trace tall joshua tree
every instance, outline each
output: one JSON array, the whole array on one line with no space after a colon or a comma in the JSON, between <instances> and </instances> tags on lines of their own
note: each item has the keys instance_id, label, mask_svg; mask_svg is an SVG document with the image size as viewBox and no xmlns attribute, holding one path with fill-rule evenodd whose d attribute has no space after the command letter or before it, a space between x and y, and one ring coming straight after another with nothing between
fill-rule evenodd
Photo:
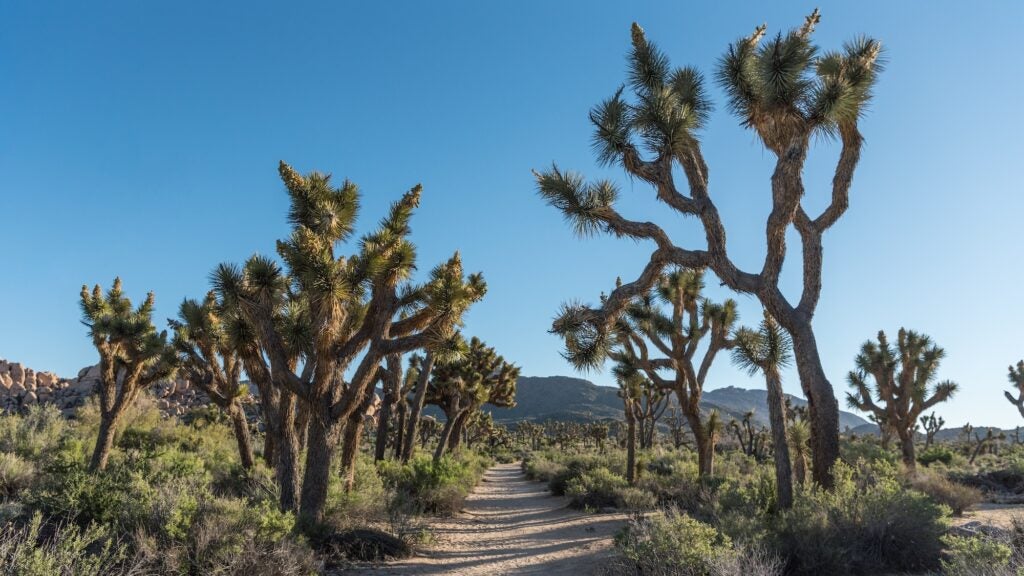
<instances>
[{"instance_id":1,"label":"tall joshua tree","mask_svg":"<svg viewBox=\"0 0 1024 576\"><path fill-rule=\"evenodd\" d=\"M638 422L643 430L643 422L651 417L652 408L655 404L664 406L667 397L663 390L656 387L646 376L627 365L619 364L614 370L619 388L618 396L622 399L627 430L626 435L627 464L626 479L632 485L636 479L636 454L638 434L637 428Z\"/></svg>"},{"instance_id":2,"label":"tall joshua tree","mask_svg":"<svg viewBox=\"0 0 1024 576\"><path fill-rule=\"evenodd\" d=\"M764 318L757 330L746 328L737 329L735 336L736 346L733 350L733 359L736 364L753 375L759 372L764 375L767 389L767 399L773 446L779 504L782 509L791 508L793 500L793 476L788 444L788 437L786 421L786 399L782 388L781 369L788 365L791 360L792 343L788 335L766 311Z\"/></svg>"},{"instance_id":3,"label":"tall joshua tree","mask_svg":"<svg viewBox=\"0 0 1024 576\"><path fill-rule=\"evenodd\" d=\"M337 246L351 237L359 204L357 187L349 181L335 188L328 175L315 172L302 176L282 161L278 169L292 203L287 217L292 226L292 236L276 243L284 268L269 258L254 256L243 268L222 264L214 273L215 286L254 328L262 351L266 355L274 384L296 396L308 412L306 456L300 495L300 519L305 526L322 520L334 451L341 439L358 441L358 434L345 434L345 429L360 422L385 357L435 345L449 338L468 306L482 298L487 287L478 273L465 277L459 253L432 270L423 285L408 281L415 266L415 249L409 238L411 217L420 200L422 187L416 186L395 203L375 231L362 237L356 252L349 257L336 255ZM301 372L297 373L287 336L278 322L281 296L305 312L307 331Z\"/></svg>"},{"instance_id":4,"label":"tall joshua tree","mask_svg":"<svg viewBox=\"0 0 1024 576\"><path fill-rule=\"evenodd\" d=\"M115 278L112 286L105 294L97 284L91 292L83 284L80 304L83 314L83 322L89 329L89 334L100 356L100 377L98 388L101 419L98 436L90 462L90 471L105 470L121 418L140 393L158 381L172 376L176 368L174 352L167 342L167 332L157 332L152 322L154 296L151 291L143 303L134 308L129 298L124 295L120 278Z\"/></svg>"},{"instance_id":5,"label":"tall joshua tree","mask_svg":"<svg viewBox=\"0 0 1024 576\"><path fill-rule=\"evenodd\" d=\"M582 334L592 325L587 322L579 322L580 315L589 315L588 309L574 306L564 306L561 317L555 321L553 330L566 338L566 358L579 367L595 366L606 357L619 363L619 371L629 369L643 372L656 386L675 392L696 442L700 477L708 477L713 473L714 435L699 407L706 378L717 354L733 345L730 335L737 318L736 304L732 299L720 304L713 303L702 297L704 285L703 270L677 269L658 276L654 288L633 298L620 313L608 336L599 336L593 345L582 343L595 335ZM703 355L697 364L697 352L703 347ZM620 285L613 294L622 290ZM667 377L662 371L670 371Z\"/></svg>"},{"instance_id":6,"label":"tall joshua tree","mask_svg":"<svg viewBox=\"0 0 1024 576\"><path fill-rule=\"evenodd\" d=\"M849 407L874 414L879 422L885 422L900 440L903 462L910 470L916 467L914 432L921 413L952 397L958 386L950 380L935 382L945 351L933 343L928 336L900 328L896 347L891 346L883 330L878 333L878 343L866 341L855 361L857 369L849 373L848 382L855 392L846 394ZM873 388L868 382L869 377L874 380Z\"/></svg>"},{"instance_id":7,"label":"tall joshua tree","mask_svg":"<svg viewBox=\"0 0 1024 576\"><path fill-rule=\"evenodd\" d=\"M689 248L675 244L663 228L654 223L629 220L619 213L619 191L611 181L586 182L582 176L555 168L536 174L538 191L546 201L562 211L576 232L584 236L600 232L652 242L657 246L639 278L616 289L599 309L579 306L562 323L573 325L572 348L600 348L615 320L632 299L653 287L665 267L710 268L729 289L755 295L792 338L801 385L809 402L812 423L815 479L825 485L831 485L831 467L839 455L838 402L822 367L812 325L822 286L822 236L846 212L851 184L863 141L857 126L881 67L879 42L864 37L847 44L841 51L820 53L810 38L820 16L816 10L801 27L765 40L765 25L729 46L715 75L727 95L729 108L777 160L771 180L772 209L766 221L767 252L760 272L739 270L727 253L725 229L709 189L709 173L698 137L712 110L701 73L692 68L672 68L667 56L645 37L643 29L633 23L628 78L630 98L623 88L590 111L590 118L595 127L594 146L601 164L618 164L633 178L649 183L674 214L698 217L705 232L706 246ZM832 182L832 201L822 213L814 217L803 208L803 167L815 135L835 136L843 144ZM779 277L787 256L786 233L793 226L802 243L803 289L799 302L791 302L779 289ZM677 164L687 179L688 191L678 189L673 170Z\"/></svg>"},{"instance_id":8,"label":"tall joshua tree","mask_svg":"<svg viewBox=\"0 0 1024 576\"><path fill-rule=\"evenodd\" d=\"M483 405L487 404L497 407L515 407L516 382L519 374L519 368L507 362L490 347L477 337L473 337L469 343L468 349L461 359L435 366L426 396L426 403L439 406L444 412L447 419L434 454L435 460L440 458L446 450L452 453L459 448L466 424Z\"/></svg>"},{"instance_id":9,"label":"tall joshua tree","mask_svg":"<svg viewBox=\"0 0 1024 576\"><path fill-rule=\"evenodd\" d=\"M1011 365L1008 369L1008 376L1009 382L1017 389L1017 395L1016 399L1009 391L1004 391L1005 396L1009 402L1017 407L1022 416L1024 416L1024 360L1017 362L1016 368Z\"/></svg>"},{"instance_id":10,"label":"tall joshua tree","mask_svg":"<svg viewBox=\"0 0 1024 576\"><path fill-rule=\"evenodd\" d=\"M248 389L241 381L243 362L236 348L232 346L226 327L223 312L217 304L215 294L211 291L201 303L191 299L184 300L179 308L178 318L169 320L169 324L175 331L172 343L179 360L180 370L189 381L204 391L213 403L226 413L231 420L243 468L247 470L254 466L254 456L250 432L242 401L249 393Z\"/></svg>"}]
</instances>

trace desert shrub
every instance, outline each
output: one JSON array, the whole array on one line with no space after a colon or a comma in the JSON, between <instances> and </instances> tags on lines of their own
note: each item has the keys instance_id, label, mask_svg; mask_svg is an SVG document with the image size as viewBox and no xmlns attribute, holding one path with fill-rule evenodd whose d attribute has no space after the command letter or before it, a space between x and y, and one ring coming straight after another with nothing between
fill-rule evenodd
<instances>
[{"instance_id":1,"label":"desert shrub","mask_svg":"<svg viewBox=\"0 0 1024 576\"><path fill-rule=\"evenodd\" d=\"M566 469L565 465L560 462L537 456L528 459L524 459L523 469L525 474L528 479L547 482Z\"/></svg>"},{"instance_id":2,"label":"desert shrub","mask_svg":"<svg viewBox=\"0 0 1024 576\"><path fill-rule=\"evenodd\" d=\"M946 553L941 562L943 573L948 576L975 576L990 575L995 576L1004 574L1008 576L1013 573L1009 568L1012 550L1008 545L992 538L981 536L945 536L942 541L946 548Z\"/></svg>"},{"instance_id":3,"label":"desert shrub","mask_svg":"<svg viewBox=\"0 0 1024 576\"><path fill-rule=\"evenodd\" d=\"M883 448L878 439L872 436L864 436L854 440L848 439L841 440L840 447L841 459L846 462L855 462L862 460L870 462L883 461L888 463L895 464L899 461L899 457L895 450Z\"/></svg>"},{"instance_id":4,"label":"desert shrub","mask_svg":"<svg viewBox=\"0 0 1024 576\"><path fill-rule=\"evenodd\" d=\"M220 498L201 501L188 525L188 531L169 541L166 534L152 533L142 529L136 531L134 541L138 556L148 572L162 574L214 574L255 576L262 575L298 576L318 573L319 563L309 545L292 534L295 520L292 514L279 511L273 503L265 501L254 503L241 500Z\"/></svg>"},{"instance_id":5,"label":"desert shrub","mask_svg":"<svg viewBox=\"0 0 1024 576\"><path fill-rule=\"evenodd\" d=\"M915 572L937 569L942 548L941 537L947 529L949 509L916 490L906 489L901 484L894 466L878 462L871 467L861 463L857 469L839 462L834 466L835 489L827 491L812 487L799 491L793 507L768 525L774 545L788 565L788 574L829 574L834 575Z\"/></svg>"},{"instance_id":6,"label":"desert shrub","mask_svg":"<svg viewBox=\"0 0 1024 576\"><path fill-rule=\"evenodd\" d=\"M331 476L325 513L333 527L338 530L358 527L375 520L383 520L386 516L388 502L393 496L387 493L384 482L371 456L366 454L360 454L355 461L355 480L352 490L346 490L343 479L338 475Z\"/></svg>"},{"instance_id":7,"label":"desert shrub","mask_svg":"<svg viewBox=\"0 0 1024 576\"><path fill-rule=\"evenodd\" d=\"M57 408L50 404L32 406L25 414L0 416L0 452L13 453L23 458L33 460L37 459L45 452L58 445L68 428L67 423Z\"/></svg>"},{"instance_id":8,"label":"desert shrub","mask_svg":"<svg viewBox=\"0 0 1024 576\"><path fill-rule=\"evenodd\" d=\"M954 460L954 455L953 451L945 447L939 446L933 446L923 451L917 456L917 461L924 466L929 466L937 462L941 463L946 466L951 465Z\"/></svg>"},{"instance_id":9,"label":"desert shrub","mask_svg":"<svg viewBox=\"0 0 1024 576\"><path fill-rule=\"evenodd\" d=\"M12 453L0 452L0 497L9 498L15 496L21 491L29 487L35 476L35 468L32 463Z\"/></svg>"},{"instance_id":10,"label":"desert shrub","mask_svg":"<svg viewBox=\"0 0 1024 576\"><path fill-rule=\"evenodd\" d=\"M624 459L620 458L618 452L601 455L575 455L566 459L563 463L564 467L560 468L548 479L548 488L555 496L567 495L567 489L573 480L581 477L587 472L601 468L621 477L625 477L625 470Z\"/></svg>"},{"instance_id":11,"label":"desert shrub","mask_svg":"<svg viewBox=\"0 0 1024 576\"><path fill-rule=\"evenodd\" d=\"M466 497L489 466L489 461L470 452L464 452L457 456L447 455L436 461L425 455L418 456L405 465L390 461L384 461L378 464L384 486L394 491L396 500L406 505L415 504L420 512L434 514L449 515L459 510Z\"/></svg>"},{"instance_id":12,"label":"desert shrub","mask_svg":"<svg viewBox=\"0 0 1024 576\"><path fill-rule=\"evenodd\" d=\"M983 497L981 492L977 489L948 479L938 474L931 474L919 473L910 478L910 487L926 494L938 502L949 506L955 515L960 515L968 508L982 501Z\"/></svg>"},{"instance_id":13,"label":"desert shrub","mask_svg":"<svg viewBox=\"0 0 1024 576\"><path fill-rule=\"evenodd\" d=\"M616 506L625 510L632 511L648 511L656 508L658 503L656 497L651 493L645 490L633 487L627 487L616 490Z\"/></svg>"},{"instance_id":14,"label":"desert shrub","mask_svg":"<svg viewBox=\"0 0 1024 576\"><path fill-rule=\"evenodd\" d=\"M587 470L568 480L564 494L570 498L570 506L581 509L598 509L608 507L614 507L620 504L619 492L628 486L627 480L603 467L599 467L591 470Z\"/></svg>"},{"instance_id":15,"label":"desert shrub","mask_svg":"<svg viewBox=\"0 0 1024 576\"><path fill-rule=\"evenodd\" d=\"M0 573L21 576L94 576L100 574L115 576L132 573L132 566L128 566L128 555L126 547L113 539L107 529L98 525L90 525L84 528L68 523L60 523L48 528L46 538L41 538L43 523L41 514L36 513L25 526L6 525L0 532Z\"/></svg>"},{"instance_id":16,"label":"desert shrub","mask_svg":"<svg viewBox=\"0 0 1024 576\"><path fill-rule=\"evenodd\" d=\"M712 526L696 520L685 514L670 508L666 512L633 519L615 539L616 547L637 572L645 575L668 576L713 576L717 565L722 564L724 560L734 554L730 539Z\"/></svg>"}]
</instances>

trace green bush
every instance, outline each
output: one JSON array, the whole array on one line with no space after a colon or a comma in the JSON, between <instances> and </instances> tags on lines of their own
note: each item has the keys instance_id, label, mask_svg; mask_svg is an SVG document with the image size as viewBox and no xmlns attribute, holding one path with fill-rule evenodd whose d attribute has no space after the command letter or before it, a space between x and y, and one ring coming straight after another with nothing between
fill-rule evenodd
<instances>
[{"instance_id":1,"label":"green bush","mask_svg":"<svg viewBox=\"0 0 1024 576\"><path fill-rule=\"evenodd\" d=\"M466 497L482 476L491 463L482 457L469 452L464 452L457 456L447 455L436 461L425 455L418 456L405 465L391 461L383 461L378 464L384 486L394 491L396 501L406 506L416 506L420 512L434 514L449 515L458 511Z\"/></svg>"},{"instance_id":2,"label":"green bush","mask_svg":"<svg viewBox=\"0 0 1024 576\"><path fill-rule=\"evenodd\" d=\"M949 509L917 491L904 488L899 481L895 466L878 461L871 467L860 462L857 470L840 462L834 466L835 489L827 491L814 488L798 491L793 508L768 525L775 547L788 564L788 573L841 575L916 572L938 569L942 547L941 538L948 526Z\"/></svg>"},{"instance_id":3,"label":"green bush","mask_svg":"<svg viewBox=\"0 0 1024 576\"><path fill-rule=\"evenodd\" d=\"M32 463L12 453L0 452L0 497L10 498L15 496L20 492L30 486L35 476L35 468Z\"/></svg>"},{"instance_id":4,"label":"green bush","mask_svg":"<svg viewBox=\"0 0 1024 576\"><path fill-rule=\"evenodd\" d=\"M981 492L977 489L948 479L943 476L935 474L918 473L910 479L910 487L926 494L938 502L949 506L955 515L961 515L965 510L982 501L983 497Z\"/></svg>"},{"instance_id":5,"label":"green bush","mask_svg":"<svg viewBox=\"0 0 1024 576\"><path fill-rule=\"evenodd\" d=\"M988 537L975 536L971 537L945 536L942 541L946 547L946 554L941 562L943 574L947 576L979 576L985 574L1013 574L1009 569L1012 550L1008 545Z\"/></svg>"},{"instance_id":6,"label":"green bush","mask_svg":"<svg viewBox=\"0 0 1024 576\"><path fill-rule=\"evenodd\" d=\"M939 446L933 446L923 451L917 456L917 461L924 466L929 466L937 462L941 463L948 467L954 460L955 455L950 449Z\"/></svg>"},{"instance_id":7,"label":"green bush","mask_svg":"<svg viewBox=\"0 0 1024 576\"><path fill-rule=\"evenodd\" d=\"M721 562L734 554L729 538L710 525L703 523L673 509L664 512L633 520L615 539L615 546L633 566L637 573L648 575L709 576L716 573L716 568Z\"/></svg>"},{"instance_id":8,"label":"green bush","mask_svg":"<svg viewBox=\"0 0 1024 576\"><path fill-rule=\"evenodd\" d=\"M628 487L626 479L603 467L599 467L591 470L587 470L568 480L564 494L570 498L570 506L580 509L598 509L617 506L621 503L619 495L620 491Z\"/></svg>"},{"instance_id":9,"label":"green bush","mask_svg":"<svg viewBox=\"0 0 1024 576\"><path fill-rule=\"evenodd\" d=\"M14 453L20 457L32 460L36 460L46 452L58 445L68 428L66 421L56 407L50 404L32 406L26 414L0 416L0 452Z\"/></svg>"},{"instance_id":10,"label":"green bush","mask_svg":"<svg viewBox=\"0 0 1024 576\"><path fill-rule=\"evenodd\" d=\"M95 576L100 574L113 576L133 573L133 568L127 564L128 553L126 547L113 539L107 529L98 525L90 525L82 529L72 524L57 524L47 529L47 538L40 538L43 526L42 515L37 512L25 526L7 525L0 533L0 573L21 576Z\"/></svg>"}]
</instances>

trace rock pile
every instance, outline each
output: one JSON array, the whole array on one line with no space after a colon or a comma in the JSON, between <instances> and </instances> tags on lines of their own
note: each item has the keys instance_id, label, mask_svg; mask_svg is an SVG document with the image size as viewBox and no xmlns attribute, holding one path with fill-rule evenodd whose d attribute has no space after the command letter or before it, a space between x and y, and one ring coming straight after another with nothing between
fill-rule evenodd
<instances>
[{"instance_id":1,"label":"rock pile","mask_svg":"<svg viewBox=\"0 0 1024 576\"><path fill-rule=\"evenodd\" d=\"M95 392L99 379L99 365L91 366L82 369L74 379L61 378L51 372L37 372L18 363L0 359L0 413L14 413L23 411L36 404L53 404L68 418ZM180 416L192 409L208 404L208 399L204 393L183 379L160 381L151 390L162 412L167 416Z\"/></svg>"}]
</instances>

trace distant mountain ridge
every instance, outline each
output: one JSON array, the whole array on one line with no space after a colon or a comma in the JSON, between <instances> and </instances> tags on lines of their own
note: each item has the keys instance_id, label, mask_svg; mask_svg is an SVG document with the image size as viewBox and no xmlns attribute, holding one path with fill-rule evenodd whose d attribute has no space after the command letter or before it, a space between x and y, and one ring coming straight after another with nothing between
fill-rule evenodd
<instances>
[{"instance_id":1,"label":"distant mountain ridge","mask_svg":"<svg viewBox=\"0 0 1024 576\"><path fill-rule=\"evenodd\" d=\"M519 377L517 385L517 406L510 409L492 409L493 416L498 422L508 423L524 420L534 421L553 420L585 421L623 418L622 402L618 396L616 388L597 385L585 379L564 376L530 377ZM745 389L731 386L704 392L701 404L703 411L717 409L726 420L733 418L739 419L750 410L754 410L754 420L760 424L768 426L767 391L757 389ZM840 429L873 425L864 418L848 412L840 411ZM788 394L794 405L806 405L806 400Z\"/></svg>"}]
</instances>

